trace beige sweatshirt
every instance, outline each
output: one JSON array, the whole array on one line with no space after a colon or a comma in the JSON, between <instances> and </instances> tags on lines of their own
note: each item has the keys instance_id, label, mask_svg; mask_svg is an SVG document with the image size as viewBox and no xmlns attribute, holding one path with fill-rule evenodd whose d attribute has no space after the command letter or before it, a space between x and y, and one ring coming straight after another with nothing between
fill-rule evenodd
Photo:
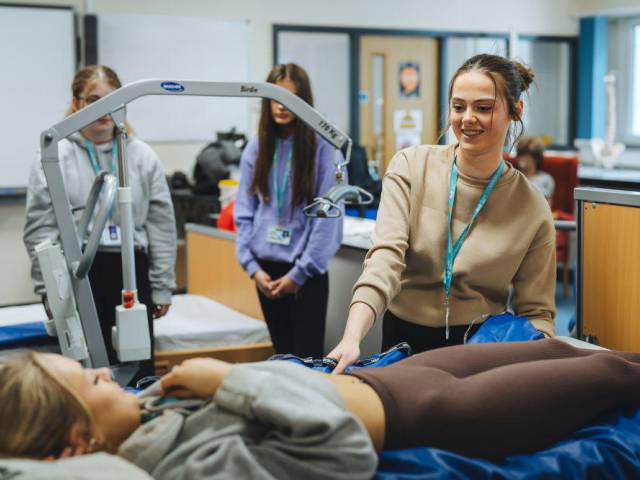
<instances>
[{"instance_id":1,"label":"beige sweatshirt","mask_svg":"<svg viewBox=\"0 0 640 480\"><path fill-rule=\"evenodd\" d=\"M433 146L425 145L402 150L396 154L389 165L384 178L382 196L373 237L373 246L366 256L362 275L355 284L352 303L362 302L368 305L379 315L387 308L398 317L411 323L440 328L445 325L443 277L447 236L447 215L449 182L456 146ZM450 325L467 325L474 321L481 324L483 314L496 314L505 311L511 284L513 288L512 304L517 315L526 316L538 330L550 336L554 335L556 269L554 224L548 203L520 172L511 167L506 169L474 223L454 263L450 302ZM488 181L473 179L459 172L452 225L454 244L470 219Z\"/></svg>"}]
</instances>

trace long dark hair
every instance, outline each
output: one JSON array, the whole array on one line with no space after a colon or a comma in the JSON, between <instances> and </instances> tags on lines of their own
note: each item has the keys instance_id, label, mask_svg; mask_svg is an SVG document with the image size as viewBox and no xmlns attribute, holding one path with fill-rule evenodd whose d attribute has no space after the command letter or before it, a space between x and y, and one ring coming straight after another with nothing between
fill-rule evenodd
<instances>
[{"instance_id":1,"label":"long dark hair","mask_svg":"<svg viewBox=\"0 0 640 480\"><path fill-rule=\"evenodd\" d=\"M524 132L524 125L521 115L516 106L523 93L527 92L533 81L535 75L532 69L517 61L508 59L497 55L479 54L468 59L456 71L449 84L448 99L450 104L454 83L457 77L464 73L475 71L485 74L490 78L494 85L496 96L501 95L506 101L508 112L514 122L518 123L520 127L517 136L510 126L506 139L511 143L510 150ZM442 131L440 137L444 135L451 124L448 120L446 126Z\"/></svg>"},{"instance_id":2,"label":"long dark hair","mask_svg":"<svg viewBox=\"0 0 640 480\"><path fill-rule=\"evenodd\" d=\"M317 145L315 132L295 117L293 121L292 180L292 208L302 203L312 201L315 193L315 158ZM254 194L258 193L266 200L270 200L269 179L269 173L272 166L278 127L271 115L270 100L263 98L258 132L259 146L258 155L250 191ZM313 107L313 99L310 82L307 73L298 65L290 63L285 65L276 65L269 74L266 81L272 83L283 80L288 80L295 84L297 96Z\"/></svg>"}]
</instances>

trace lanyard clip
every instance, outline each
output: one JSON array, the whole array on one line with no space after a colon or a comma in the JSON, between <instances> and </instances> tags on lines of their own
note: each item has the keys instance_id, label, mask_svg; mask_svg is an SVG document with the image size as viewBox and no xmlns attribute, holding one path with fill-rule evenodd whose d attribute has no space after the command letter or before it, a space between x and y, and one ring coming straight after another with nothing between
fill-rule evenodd
<instances>
[{"instance_id":1,"label":"lanyard clip","mask_svg":"<svg viewBox=\"0 0 640 480\"><path fill-rule=\"evenodd\" d=\"M445 295L444 305L445 311L445 336L446 340L449 340L450 333L449 324L450 308L450 304L449 295Z\"/></svg>"}]
</instances>

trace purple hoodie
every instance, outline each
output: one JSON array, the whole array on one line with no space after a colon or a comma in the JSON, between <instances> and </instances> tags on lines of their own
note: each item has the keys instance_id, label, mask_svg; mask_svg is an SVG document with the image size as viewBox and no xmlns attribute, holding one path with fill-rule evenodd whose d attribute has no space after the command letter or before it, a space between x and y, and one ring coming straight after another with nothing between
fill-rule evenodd
<instances>
[{"instance_id":1,"label":"purple hoodie","mask_svg":"<svg viewBox=\"0 0 640 480\"><path fill-rule=\"evenodd\" d=\"M341 245L343 217L323 219L306 217L303 212L304 205L296 205L291 216L291 184L293 180L293 168L290 174L284 202L283 215L284 225L291 230L291 242L286 246L267 242L267 233L270 228L278 225L278 215L275 197L271 191L273 183L273 168L269 175L270 202L266 202L259 194L251 194L250 189L258 154L259 143L256 137L245 147L240 164L240 183L234 207L234 217L238 232L236 240L236 255L243 268L251 276L260 269L257 259L295 264L288 274L297 285L303 285L310 277L327 272L329 262ZM334 147L317 135L317 146L315 164L315 182L314 197L325 194L335 183ZM279 161L277 172L278 184L282 183L286 160L292 148L293 143L291 138L279 141L276 147ZM343 161L342 152L337 152L338 161Z\"/></svg>"}]
</instances>

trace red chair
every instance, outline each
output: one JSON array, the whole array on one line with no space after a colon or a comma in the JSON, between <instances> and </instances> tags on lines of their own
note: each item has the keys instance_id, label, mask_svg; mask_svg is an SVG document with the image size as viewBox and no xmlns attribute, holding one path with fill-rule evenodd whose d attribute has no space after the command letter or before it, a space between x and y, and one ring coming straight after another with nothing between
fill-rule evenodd
<instances>
[{"instance_id":1,"label":"red chair","mask_svg":"<svg viewBox=\"0 0 640 480\"><path fill-rule=\"evenodd\" d=\"M541 170L550 174L553 178L555 182L555 190L553 200L553 210L555 210L574 215L575 206L574 195L574 190L578 184L578 157L574 155L570 156L548 155L545 153Z\"/></svg>"},{"instance_id":2,"label":"red chair","mask_svg":"<svg viewBox=\"0 0 640 480\"><path fill-rule=\"evenodd\" d=\"M578 184L578 157L574 155L566 156L545 154L540 170L545 171L553 177L555 184L555 189L552 204L553 215L555 220L575 220L575 211L574 190ZM562 269L563 297L567 298L569 294L570 282L570 273L573 267L575 253L571 248L570 231L558 231L556 235L556 256L558 266ZM505 154L505 159L517 167L514 162L514 158Z\"/></svg>"}]
</instances>

